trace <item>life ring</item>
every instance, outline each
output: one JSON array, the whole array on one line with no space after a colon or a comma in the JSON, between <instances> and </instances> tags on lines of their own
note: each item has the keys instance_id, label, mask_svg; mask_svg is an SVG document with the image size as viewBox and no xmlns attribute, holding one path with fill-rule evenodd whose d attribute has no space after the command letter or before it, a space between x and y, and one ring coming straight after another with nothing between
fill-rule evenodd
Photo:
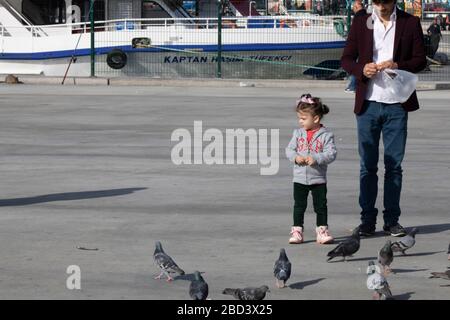
<instances>
[{"instance_id":1,"label":"life ring","mask_svg":"<svg viewBox=\"0 0 450 320\"><path fill-rule=\"evenodd\" d=\"M107 55L107 65L113 69L122 69L127 63L127 55L120 49L112 49Z\"/></svg>"}]
</instances>

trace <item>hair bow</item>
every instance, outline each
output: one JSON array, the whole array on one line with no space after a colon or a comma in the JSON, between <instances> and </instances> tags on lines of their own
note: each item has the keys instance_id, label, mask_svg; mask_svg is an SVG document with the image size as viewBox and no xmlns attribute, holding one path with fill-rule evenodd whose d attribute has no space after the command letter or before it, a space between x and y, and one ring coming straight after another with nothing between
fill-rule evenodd
<instances>
[{"instance_id":1,"label":"hair bow","mask_svg":"<svg viewBox=\"0 0 450 320\"><path fill-rule=\"evenodd\" d=\"M310 94L305 94L301 96L297 101L297 105L301 102L303 103L314 104L314 100L312 98Z\"/></svg>"}]
</instances>

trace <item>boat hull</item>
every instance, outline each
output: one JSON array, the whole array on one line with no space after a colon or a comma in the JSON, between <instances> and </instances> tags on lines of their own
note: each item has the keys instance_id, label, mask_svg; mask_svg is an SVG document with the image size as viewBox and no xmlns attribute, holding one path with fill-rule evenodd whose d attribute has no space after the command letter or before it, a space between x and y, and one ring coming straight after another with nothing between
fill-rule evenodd
<instances>
[{"instance_id":1,"label":"boat hull","mask_svg":"<svg viewBox=\"0 0 450 320\"><path fill-rule=\"evenodd\" d=\"M342 48L333 48L298 50L242 51L226 51L222 52L221 75L224 78L269 79L298 79L333 74L329 69L334 69L342 52ZM132 52L125 52L127 59L126 66L119 70L112 69L107 63L107 54L100 54L96 56L95 72L96 76L107 77L142 77L165 78L215 78L218 73L218 62L217 53L200 51L193 53L171 51L149 52ZM76 56L76 60L67 71L71 57L66 57L49 59L19 60L0 60L0 69L3 73L26 74L38 74L46 76L64 76L67 72L67 76L90 77L90 56ZM319 65L326 68L309 69Z\"/></svg>"}]
</instances>

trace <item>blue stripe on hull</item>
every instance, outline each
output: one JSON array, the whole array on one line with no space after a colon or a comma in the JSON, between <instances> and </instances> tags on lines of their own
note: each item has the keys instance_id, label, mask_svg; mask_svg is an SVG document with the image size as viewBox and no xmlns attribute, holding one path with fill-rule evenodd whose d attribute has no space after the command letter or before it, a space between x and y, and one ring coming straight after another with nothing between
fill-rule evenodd
<instances>
[{"instance_id":1,"label":"blue stripe on hull","mask_svg":"<svg viewBox=\"0 0 450 320\"><path fill-rule=\"evenodd\" d=\"M222 47L222 51L271 51L294 50L328 49L344 48L345 44L345 41L337 41L333 42L307 43L303 43L271 44L246 44L224 45ZM6 53L0 54L0 60L39 60L61 58L76 56L85 56L90 55L90 49L80 49L76 50L71 50L33 53ZM120 49L126 52L157 52L187 50L198 50L202 52L217 52L217 45L170 45L158 47L139 49L135 49L128 45L126 46L121 46L97 48L95 51L97 55L102 54L106 54L113 49Z\"/></svg>"}]
</instances>

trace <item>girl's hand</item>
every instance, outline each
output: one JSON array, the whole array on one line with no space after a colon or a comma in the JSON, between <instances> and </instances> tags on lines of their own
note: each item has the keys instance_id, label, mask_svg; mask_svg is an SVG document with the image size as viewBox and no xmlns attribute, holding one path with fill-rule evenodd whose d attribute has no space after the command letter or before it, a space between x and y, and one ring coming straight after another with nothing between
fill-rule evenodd
<instances>
[{"instance_id":1,"label":"girl's hand","mask_svg":"<svg viewBox=\"0 0 450 320\"><path fill-rule=\"evenodd\" d=\"M317 163L315 159L313 157L309 156L304 159L304 160L307 165L311 166Z\"/></svg>"},{"instance_id":2,"label":"girl's hand","mask_svg":"<svg viewBox=\"0 0 450 320\"><path fill-rule=\"evenodd\" d=\"M302 156L297 156L295 159L295 163L299 165L303 165L306 164L306 158Z\"/></svg>"}]
</instances>

